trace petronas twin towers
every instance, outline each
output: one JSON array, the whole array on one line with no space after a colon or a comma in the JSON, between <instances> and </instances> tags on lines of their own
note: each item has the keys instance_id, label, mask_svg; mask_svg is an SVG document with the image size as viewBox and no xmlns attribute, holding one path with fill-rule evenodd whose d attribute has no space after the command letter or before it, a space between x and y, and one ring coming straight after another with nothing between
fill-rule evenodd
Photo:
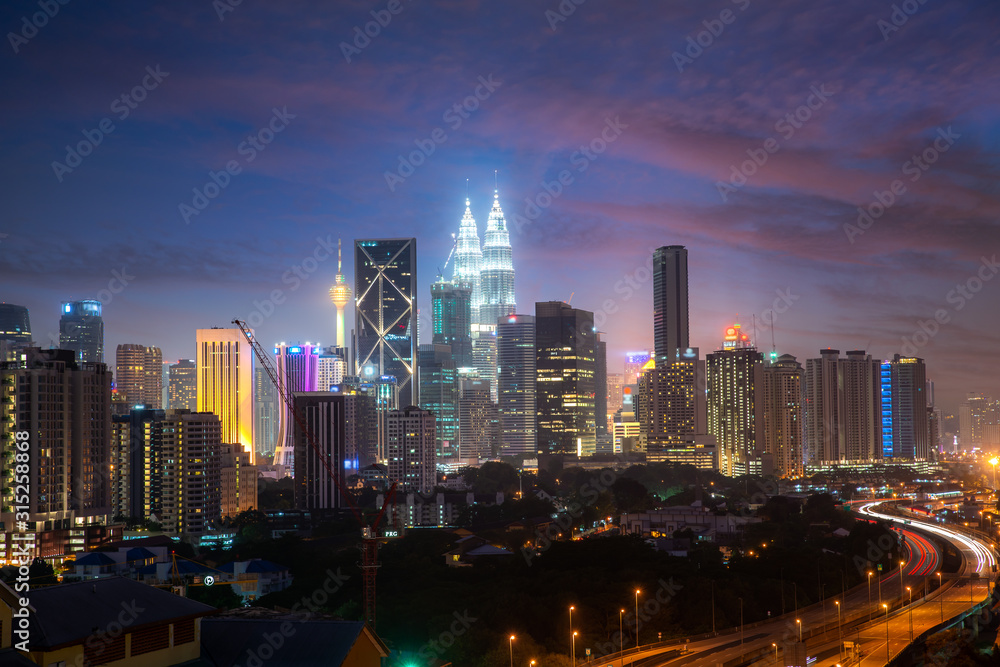
<instances>
[{"instance_id":1,"label":"petronas twin towers","mask_svg":"<svg viewBox=\"0 0 1000 667\"><path fill-rule=\"evenodd\" d=\"M473 325L496 326L498 318L514 314L516 306L514 291L514 273L510 240L505 218L499 203L498 194L495 190L493 205L489 215L484 242L481 248L477 224L472 214L469 199L462 219L456 247L453 282L471 287L471 318Z\"/></svg>"}]
</instances>

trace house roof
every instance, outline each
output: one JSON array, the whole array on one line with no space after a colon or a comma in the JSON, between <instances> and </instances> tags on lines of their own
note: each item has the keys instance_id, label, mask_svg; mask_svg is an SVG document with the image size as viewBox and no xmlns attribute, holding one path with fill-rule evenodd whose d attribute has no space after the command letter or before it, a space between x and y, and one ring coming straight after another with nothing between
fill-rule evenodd
<instances>
[{"instance_id":1,"label":"house roof","mask_svg":"<svg viewBox=\"0 0 1000 667\"><path fill-rule=\"evenodd\" d=\"M332 621L313 621L269 619L246 619L216 617L203 619L201 626L202 660L211 665L222 666L242 664L249 652L258 652L263 636L280 637L285 640L274 652L274 664L294 666L338 666L343 664L353 647L360 641L371 641L383 657L388 657L388 651L382 642L362 622ZM286 625L283 633L282 625L286 623L290 624L290 628Z\"/></svg>"},{"instance_id":2,"label":"house roof","mask_svg":"<svg viewBox=\"0 0 1000 667\"><path fill-rule=\"evenodd\" d=\"M31 615L30 644L31 649L48 649L80 643L96 632L106 630L113 623L124 623L129 631L143 626L210 614L216 611L213 607L124 577L112 577L103 579L39 588L31 591L30 600L35 613Z\"/></svg>"},{"instance_id":3,"label":"house roof","mask_svg":"<svg viewBox=\"0 0 1000 667\"><path fill-rule=\"evenodd\" d=\"M496 556L511 555L510 551L504 548L496 547L490 544L489 543L466 552L465 556Z\"/></svg>"},{"instance_id":4,"label":"house roof","mask_svg":"<svg viewBox=\"0 0 1000 667\"><path fill-rule=\"evenodd\" d=\"M104 553L100 552L91 552L75 559L75 564L78 566L100 566L114 564L117 562Z\"/></svg>"},{"instance_id":5,"label":"house roof","mask_svg":"<svg viewBox=\"0 0 1000 667\"><path fill-rule=\"evenodd\" d=\"M145 560L157 557L147 549L142 547L135 547L137 548L129 549L126 553L126 560L128 561Z\"/></svg>"}]
</instances>

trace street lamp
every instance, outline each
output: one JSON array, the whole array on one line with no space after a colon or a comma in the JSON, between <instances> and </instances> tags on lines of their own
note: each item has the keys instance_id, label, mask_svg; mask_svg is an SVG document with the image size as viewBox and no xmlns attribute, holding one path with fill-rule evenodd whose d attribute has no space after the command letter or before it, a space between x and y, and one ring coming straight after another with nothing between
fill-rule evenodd
<instances>
[{"instance_id":1,"label":"street lamp","mask_svg":"<svg viewBox=\"0 0 1000 667\"><path fill-rule=\"evenodd\" d=\"M569 606L569 630L572 638L573 635L572 616L572 614L575 608L574 606ZM571 654L572 652L572 646L571 648Z\"/></svg>"},{"instance_id":2,"label":"street lamp","mask_svg":"<svg viewBox=\"0 0 1000 667\"><path fill-rule=\"evenodd\" d=\"M989 462L993 467L993 472L994 490L996 491L997 486L996 479L996 468L998 463L1000 463L1000 458L994 456Z\"/></svg>"},{"instance_id":3,"label":"street lamp","mask_svg":"<svg viewBox=\"0 0 1000 667\"><path fill-rule=\"evenodd\" d=\"M886 662L887 666L890 662L889 635L888 609L888 605L883 603L882 606L885 610L886 634L886 655L887 653Z\"/></svg>"},{"instance_id":4,"label":"street lamp","mask_svg":"<svg viewBox=\"0 0 1000 667\"><path fill-rule=\"evenodd\" d=\"M571 664L575 667L575 640L578 634L575 630L571 637Z\"/></svg>"},{"instance_id":5,"label":"street lamp","mask_svg":"<svg viewBox=\"0 0 1000 667\"><path fill-rule=\"evenodd\" d=\"M843 644L842 635L842 623L841 608L841 604L839 600L834 600L837 607L838 615L838 637L839 639L838 656L842 655Z\"/></svg>"},{"instance_id":6,"label":"street lamp","mask_svg":"<svg viewBox=\"0 0 1000 667\"><path fill-rule=\"evenodd\" d=\"M871 586L871 578L873 574L873 571L868 571L868 586L869 608L869 621L871 621L872 609Z\"/></svg>"},{"instance_id":7,"label":"street lamp","mask_svg":"<svg viewBox=\"0 0 1000 667\"><path fill-rule=\"evenodd\" d=\"M796 622L798 626L799 636L799 641L801 644L802 640L802 623L800 619L796 619Z\"/></svg>"},{"instance_id":8,"label":"street lamp","mask_svg":"<svg viewBox=\"0 0 1000 667\"><path fill-rule=\"evenodd\" d=\"M510 656L510 663L511 667L513 667L513 653L512 644L515 638L515 635L511 635L509 638Z\"/></svg>"},{"instance_id":9,"label":"street lamp","mask_svg":"<svg viewBox=\"0 0 1000 667\"><path fill-rule=\"evenodd\" d=\"M625 609L620 609L620 630L619 634L620 642L620 648L619 652L620 656L620 665L623 665L623 614L625 613Z\"/></svg>"},{"instance_id":10,"label":"street lamp","mask_svg":"<svg viewBox=\"0 0 1000 667\"><path fill-rule=\"evenodd\" d=\"M636 645L636 653L640 652L639 651L639 638L638 634L639 628L638 603L638 597L641 591L640 589L635 589L635 598L636 630L635 635Z\"/></svg>"},{"instance_id":11,"label":"street lamp","mask_svg":"<svg viewBox=\"0 0 1000 667\"><path fill-rule=\"evenodd\" d=\"M943 622L943 597L941 593L940 594L940 589L942 585L942 572L936 572L937 576L939 580L939 594L938 594L940 602L941 616L941 622Z\"/></svg>"},{"instance_id":12,"label":"street lamp","mask_svg":"<svg viewBox=\"0 0 1000 667\"><path fill-rule=\"evenodd\" d=\"M774 648L775 652L775 665L779 664L778 663L778 648L776 643L772 643L772 647Z\"/></svg>"},{"instance_id":13,"label":"street lamp","mask_svg":"<svg viewBox=\"0 0 1000 667\"><path fill-rule=\"evenodd\" d=\"M910 586L907 586L906 589L908 593L909 598L908 602L909 620L909 625L910 641L912 644L913 638L912 611L912 590Z\"/></svg>"},{"instance_id":14,"label":"street lamp","mask_svg":"<svg viewBox=\"0 0 1000 667\"><path fill-rule=\"evenodd\" d=\"M902 600L904 587L903 578L903 569L905 562L900 560L900 590L901 602Z\"/></svg>"},{"instance_id":15,"label":"street lamp","mask_svg":"<svg viewBox=\"0 0 1000 667\"><path fill-rule=\"evenodd\" d=\"M743 609L743 598L739 596L740 610L740 616L741 638L741 647L743 646L744 640L744 632Z\"/></svg>"}]
</instances>

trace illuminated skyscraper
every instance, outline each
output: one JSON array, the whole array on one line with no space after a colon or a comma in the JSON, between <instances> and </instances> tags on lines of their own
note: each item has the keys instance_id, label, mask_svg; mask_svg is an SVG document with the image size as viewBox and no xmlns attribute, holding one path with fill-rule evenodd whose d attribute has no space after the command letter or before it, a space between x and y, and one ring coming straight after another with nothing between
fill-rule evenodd
<instances>
[{"instance_id":1,"label":"illuminated skyscraper","mask_svg":"<svg viewBox=\"0 0 1000 667\"><path fill-rule=\"evenodd\" d=\"M595 393L595 347L594 316L592 312L574 308L562 301L536 303L535 319L536 353L537 452L541 454L573 454L592 455L596 448Z\"/></svg>"},{"instance_id":2,"label":"illuminated skyscraper","mask_svg":"<svg viewBox=\"0 0 1000 667\"><path fill-rule=\"evenodd\" d=\"M399 484L399 492L409 492L430 493L437 483L436 468L436 421L434 413L412 406L403 409L390 411L388 415L387 471L390 480Z\"/></svg>"},{"instance_id":3,"label":"illuminated skyscraper","mask_svg":"<svg viewBox=\"0 0 1000 667\"><path fill-rule=\"evenodd\" d=\"M320 352L318 360L318 372L317 391L331 391L331 387L339 386L343 383L346 369L347 349L334 346L324 347Z\"/></svg>"},{"instance_id":4,"label":"illuminated skyscraper","mask_svg":"<svg viewBox=\"0 0 1000 667\"><path fill-rule=\"evenodd\" d=\"M101 302L96 300L84 300L86 301L66 302L62 303L62 315L60 319L60 329L59 348L74 351L77 361L103 363L104 341L104 328Z\"/></svg>"},{"instance_id":5,"label":"illuminated skyscraper","mask_svg":"<svg viewBox=\"0 0 1000 667\"><path fill-rule=\"evenodd\" d=\"M342 348L346 347L345 338L345 328L344 309L351 299L352 291L342 271L341 241L338 238L338 268L334 285L330 287L329 293L331 300L334 304L336 309L336 346Z\"/></svg>"},{"instance_id":6,"label":"illuminated skyscraper","mask_svg":"<svg viewBox=\"0 0 1000 667\"><path fill-rule=\"evenodd\" d=\"M839 357L839 350L822 349L820 358L807 359L804 378L805 414L805 443L806 457L809 463L852 461L869 461L884 458L883 444L891 453L891 392L882 393L880 363L862 350L848 351L846 360ZM886 432L882 427L883 423L889 426Z\"/></svg>"},{"instance_id":7,"label":"illuminated skyscraper","mask_svg":"<svg viewBox=\"0 0 1000 667\"><path fill-rule=\"evenodd\" d=\"M729 476L763 472L754 468L760 465L760 455L764 453L763 418L763 357L741 331L739 325L733 325L726 330L723 348L706 356L707 389L707 431L717 438L720 472Z\"/></svg>"},{"instance_id":8,"label":"illuminated skyscraper","mask_svg":"<svg viewBox=\"0 0 1000 667\"><path fill-rule=\"evenodd\" d=\"M253 352L240 329L211 328L196 330L197 348L196 360L197 368L197 412L210 412L218 416L221 422L221 442L241 444L246 451L252 452L252 463L257 462L254 450L254 398L253 385L254 369Z\"/></svg>"},{"instance_id":9,"label":"illuminated skyscraper","mask_svg":"<svg viewBox=\"0 0 1000 667\"><path fill-rule=\"evenodd\" d=\"M782 477L798 478L804 475L804 414L802 401L804 373L803 369L794 356L785 354L764 367L764 451L773 457L775 473Z\"/></svg>"},{"instance_id":10,"label":"illuminated skyscraper","mask_svg":"<svg viewBox=\"0 0 1000 667\"><path fill-rule=\"evenodd\" d=\"M653 259L654 347L656 365L672 361L677 358L678 350L682 351L689 347L688 287L687 252L684 246L663 246L655 250Z\"/></svg>"},{"instance_id":11,"label":"illuminated skyscraper","mask_svg":"<svg viewBox=\"0 0 1000 667\"><path fill-rule=\"evenodd\" d=\"M277 391L269 375L260 365L255 365L254 370L254 449L256 453L258 462L262 462L261 455L273 456L278 443L279 401Z\"/></svg>"},{"instance_id":12,"label":"illuminated skyscraper","mask_svg":"<svg viewBox=\"0 0 1000 667\"><path fill-rule=\"evenodd\" d=\"M471 317L470 324L480 322L479 309L483 299L481 281L481 275L483 256L477 226L471 212L470 201L466 198L466 210L461 220L455 255L453 281L455 285L469 287L471 296Z\"/></svg>"},{"instance_id":13,"label":"illuminated skyscraper","mask_svg":"<svg viewBox=\"0 0 1000 667\"><path fill-rule=\"evenodd\" d=\"M449 346L442 344L424 344L419 346L419 376L421 408L433 413L437 420L437 461L439 465L448 465L457 464L459 455L458 442L458 414L459 392L456 363Z\"/></svg>"},{"instance_id":14,"label":"illuminated skyscraper","mask_svg":"<svg viewBox=\"0 0 1000 667\"><path fill-rule=\"evenodd\" d=\"M626 354L626 360L624 366L624 371L623 386L636 385L644 367L652 358L652 353L648 352L630 352Z\"/></svg>"},{"instance_id":15,"label":"illuminated skyscraper","mask_svg":"<svg viewBox=\"0 0 1000 667\"><path fill-rule=\"evenodd\" d=\"M398 387L399 405L404 407L418 403L418 391L414 384L416 356L417 270L416 239L411 238L355 240L356 336L354 373L363 377L394 376Z\"/></svg>"},{"instance_id":16,"label":"illuminated skyscraper","mask_svg":"<svg viewBox=\"0 0 1000 667\"><path fill-rule=\"evenodd\" d=\"M274 348L280 393L285 395L289 392L317 392L319 349L310 344L289 346L282 343ZM277 446L275 450L274 464L294 467L293 457L294 451L293 417L288 406L280 405L278 410L279 420Z\"/></svg>"},{"instance_id":17,"label":"illuminated skyscraper","mask_svg":"<svg viewBox=\"0 0 1000 667\"><path fill-rule=\"evenodd\" d=\"M173 409L183 409L194 411L197 406L197 367L194 360L182 359L176 363L169 366L168 408Z\"/></svg>"},{"instance_id":18,"label":"illuminated skyscraper","mask_svg":"<svg viewBox=\"0 0 1000 667\"><path fill-rule=\"evenodd\" d=\"M514 272L509 234L504 215L499 204L497 191L495 191L493 205L489 215L483 246L481 276L482 301L479 309L478 323L496 327L499 318L515 313Z\"/></svg>"},{"instance_id":19,"label":"illuminated skyscraper","mask_svg":"<svg viewBox=\"0 0 1000 667\"><path fill-rule=\"evenodd\" d=\"M8 356L31 345L31 334L28 309L26 307L0 302L0 361L6 360Z\"/></svg>"},{"instance_id":20,"label":"illuminated skyscraper","mask_svg":"<svg viewBox=\"0 0 1000 667\"><path fill-rule=\"evenodd\" d=\"M534 316L516 314L499 321L497 333L498 383L498 406L502 431L500 454L504 456L535 453L537 441L536 416L536 357L535 320Z\"/></svg>"},{"instance_id":21,"label":"illuminated skyscraper","mask_svg":"<svg viewBox=\"0 0 1000 667\"><path fill-rule=\"evenodd\" d=\"M163 369L161 348L132 344L118 344L116 351L116 365L115 382L118 392L123 393L127 402L131 405L147 405L155 409L162 408L162 375Z\"/></svg>"},{"instance_id":22,"label":"illuminated skyscraper","mask_svg":"<svg viewBox=\"0 0 1000 667\"><path fill-rule=\"evenodd\" d=\"M322 454L322 459L297 423L291 425L289 433L295 448L294 459L294 496L296 508L306 510L323 510L339 508L344 502L338 486L346 488L347 453L345 431L347 420L345 409L348 396L332 392L303 392L294 394L295 408L314 437L316 446ZM331 477L330 471L337 477L336 483Z\"/></svg>"},{"instance_id":23,"label":"illuminated skyscraper","mask_svg":"<svg viewBox=\"0 0 1000 667\"><path fill-rule=\"evenodd\" d=\"M471 332L471 288L440 280L431 285L433 325L433 345L449 345L457 367L473 367L473 356Z\"/></svg>"},{"instance_id":24,"label":"illuminated skyscraper","mask_svg":"<svg viewBox=\"0 0 1000 667\"><path fill-rule=\"evenodd\" d=\"M499 448L500 432L500 420L496 405L492 399L489 385L486 381L472 377L467 377L460 380L459 419L459 438L460 458L463 463L477 465L483 460L495 456Z\"/></svg>"},{"instance_id":25,"label":"illuminated skyscraper","mask_svg":"<svg viewBox=\"0 0 1000 667\"><path fill-rule=\"evenodd\" d=\"M923 359L906 357L896 354L892 361L884 361L881 365L882 396L889 392L891 399L891 450L883 443L884 454L894 458L915 459L926 459L928 455L928 442L927 391L926 372ZM883 433L885 433L885 425L883 412Z\"/></svg>"}]
</instances>

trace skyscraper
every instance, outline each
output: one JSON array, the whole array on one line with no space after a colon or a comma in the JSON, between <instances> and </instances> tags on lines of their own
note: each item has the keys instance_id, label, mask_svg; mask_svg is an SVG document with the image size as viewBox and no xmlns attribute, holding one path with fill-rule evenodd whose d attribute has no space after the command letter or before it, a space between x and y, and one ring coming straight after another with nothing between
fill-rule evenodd
<instances>
[{"instance_id":1,"label":"skyscraper","mask_svg":"<svg viewBox=\"0 0 1000 667\"><path fill-rule=\"evenodd\" d=\"M881 379L883 396L887 391L891 397L891 454L887 450L886 455L894 458L913 459L927 459L929 451L928 440L929 436L927 410L926 372L923 359L910 357L906 357L896 354L892 360L883 362L881 366ZM883 450L887 449L883 442Z\"/></svg>"},{"instance_id":2,"label":"skyscraper","mask_svg":"<svg viewBox=\"0 0 1000 667\"><path fill-rule=\"evenodd\" d=\"M440 279L431 285L433 328L433 344L449 345L457 367L473 367L473 360L471 329L472 318L471 303L471 288L462 286Z\"/></svg>"},{"instance_id":3,"label":"skyscraper","mask_svg":"<svg viewBox=\"0 0 1000 667\"><path fill-rule=\"evenodd\" d=\"M459 233L456 244L453 279L454 284L461 287L467 287L470 291L470 310L471 318L470 323L480 323L479 310L483 300L481 281L481 275L483 256L477 226L471 212L470 202L467 197L465 212L461 220Z\"/></svg>"},{"instance_id":4,"label":"skyscraper","mask_svg":"<svg viewBox=\"0 0 1000 667\"><path fill-rule=\"evenodd\" d=\"M101 302L96 300L83 300L85 301L67 302L62 303L62 315L60 319L60 331L59 348L74 351L77 361L103 363L104 343L104 328Z\"/></svg>"},{"instance_id":5,"label":"skyscraper","mask_svg":"<svg viewBox=\"0 0 1000 667\"><path fill-rule=\"evenodd\" d=\"M457 370L450 346L442 344L424 344L419 346L419 377L421 408L434 414L437 420L437 461L439 465L453 465L458 463L459 454L458 443L458 415L459 393Z\"/></svg>"},{"instance_id":6,"label":"skyscraper","mask_svg":"<svg viewBox=\"0 0 1000 667\"><path fill-rule=\"evenodd\" d=\"M537 442L536 415L536 357L535 320L533 316L515 314L499 321L497 333L498 381L498 407L502 432L500 450L502 456L535 454Z\"/></svg>"},{"instance_id":7,"label":"skyscraper","mask_svg":"<svg viewBox=\"0 0 1000 667\"><path fill-rule=\"evenodd\" d=\"M194 411L197 406L197 366L194 360L182 359L176 363L169 366L169 380L168 401L170 409L183 409Z\"/></svg>"},{"instance_id":8,"label":"skyscraper","mask_svg":"<svg viewBox=\"0 0 1000 667\"><path fill-rule=\"evenodd\" d=\"M430 493L436 485L436 420L432 413L413 406L409 406L400 410L389 411L388 418L387 469L389 480L399 483L399 491L404 493L409 492Z\"/></svg>"},{"instance_id":9,"label":"skyscraper","mask_svg":"<svg viewBox=\"0 0 1000 667\"><path fill-rule=\"evenodd\" d=\"M884 454L882 422L891 419L891 393L882 393L880 364L863 350L848 351L846 359L840 358L838 350L825 349L820 351L821 357L807 360L804 378L805 414L805 449L808 462L813 463L851 461L869 461L882 458ZM891 429L887 435L891 438ZM891 441L888 447L891 452Z\"/></svg>"},{"instance_id":10,"label":"skyscraper","mask_svg":"<svg viewBox=\"0 0 1000 667\"><path fill-rule=\"evenodd\" d=\"M254 442L255 460L261 462L260 455L273 456L278 444L279 414L279 400L277 391L270 377L262 366L256 365L254 369Z\"/></svg>"},{"instance_id":11,"label":"skyscraper","mask_svg":"<svg viewBox=\"0 0 1000 667\"><path fill-rule=\"evenodd\" d=\"M595 345L595 418L596 432L599 440L608 435L607 418L607 392L608 388L607 371L607 343L601 339L601 334L597 331Z\"/></svg>"},{"instance_id":12,"label":"skyscraper","mask_svg":"<svg viewBox=\"0 0 1000 667\"><path fill-rule=\"evenodd\" d=\"M289 392L317 392L319 348L308 343L304 345L288 345L281 343L274 348L280 393L285 395ZM279 420L277 444L273 461L275 465L295 466L292 459L294 454L293 419L289 406L281 404L278 411Z\"/></svg>"},{"instance_id":13,"label":"skyscraper","mask_svg":"<svg viewBox=\"0 0 1000 667\"><path fill-rule=\"evenodd\" d=\"M626 354L626 360L624 366L624 373L623 386L628 386L637 384L639 376L641 375L645 366L653 357L652 353L646 351L641 352L630 352Z\"/></svg>"},{"instance_id":14,"label":"skyscraper","mask_svg":"<svg viewBox=\"0 0 1000 667\"><path fill-rule=\"evenodd\" d=\"M292 424L290 433L294 444L294 495L296 508L307 510L324 510L340 508L344 502L337 485L346 487L345 462L347 458L345 432L347 422L345 412L346 396L332 392L299 392L294 394L294 406L315 439L319 452L315 450L297 423ZM331 475L331 471L336 478L336 482Z\"/></svg>"},{"instance_id":15,"label":"skyscraper","mask_svg":"<svg viewBox=\"0 0 1000 667\"><path fill-rule=\"evenodd\" d=\"M356 319L355 374L362 376L392 376L396 379L400 405L407 406L416 404L419 399L414 383L416 356L417 268L416 239L412 238L356 240L355 282L356 294Z\"/></svg>"},{"instance_id":16,"label":"skyscraper","mask_svg":"<svg viewBox=\"0 0 1000 667\"><path fill-rule=\"evenodd\" d=\"M162 409L162 353L160 348L135 344L118 344L116 351L116 365L115 382L117 390L124 395L130 405L147 405L155 409Z\"/></svg>"},{"instance_id":17,"label":"skyscraper","mask_svg":"<svg viewBox=\"0 0 1000 667\"><path fill-rule=\"evenodd\" d=\"M653 266L653 289L654 349L656 365L674 360L679 351L689 347L688 286L687 251L684 246L663 246L654 251Z\"/></svg>"},{"instance_id":18,"label":"skyscraper","mask_svg":"<svg viewBox=\"0 0 1000 667\"><path fill-rule=\"evenodd\" d=\"M773 457L775 473L782 477L797 478L804 476L804 451L803 446L804 428L802 396L804 371L793 355L784 354L764 367L764 451Z\"/></svg>"},{"instance_id":19,"label":"skyscraper","mask_svg":"<svg viewBox=\"0 0 1000 667\"><path fill-rule=\"evenodd\" d=\"M0 302L0 361L4 361L16 351L22 350L31 345L31 333L28 309L22 306Z\"/></svg>"},{"instance_id":20,"label":"skyscraper","mask_svg":"<svg viewBox=\"0 0 1000 667\"><path fill-rule=\"evenodd\" d=\"M595 345L594 316L592 312L574 308L562 301L535 303L536 359L537 451L541 454L594 454L596 447L595 390Z\"/></svg>"},{"instance_id":21,"label":"skyscraper","mask_svg":"<svg viewBox=\"0 0 1000 667\"><path fill-rule=\"evenodd\" d=\"M352 291L342 271L341 241L338 238L338 268L335 277L334 285L330 287L329 293L331 300L334 304L336 309L336 347L344 348L346 345L344 309L351 299Z\"/></svg>"},{"instance_id":22,"label":"skyscraper","mask_svg":"<svg viewBox=\"0 0 1000 667\"><path fill-rule=\"evenodd\" d=\"M166 417L165 410L134 406L127 415L112 415L112 515L128 518L146 519L155 516L158 521L162 516L163 502L163 423Z\"/></svg>"},{"instance_id":23,"label":"skyscraper","mask_svg":"<svg viewBox=\"0 0 1000 667\"><path fill-rule=\"evenodd\" d=\"M197 412L210 412L218 416L221 421L221 442L241 444L246 451L252 452L252 463L257 462L254 450L254 403L253 380L254 374L253 351L240 329L211 328L196 330L197 350L196 358L197 372Z\"/></svg>"},{"instance_id":24,"label":"skyscraper","mask_svg":"<svg viewBox=\"0 0 1000 667\"><path fill-rule=\"evenodd\" d=\"M489 215L483 246L481 276L482 301L480 306L478 323L496 327L499 318L513 314L516 308L514 289L514 272L509 234L504 215L499 204L498 193L495 190L493 205Z\"/></svg>"},{"instance_id":25,"label":"skyscraper","mask_svg":"<svg viewBox=\"0 0 1000 667\"><path fill-rule=\"evenodd\" d=\"M763 358L746 335L741 333L739 324L727 328L723 348L706 356L707 388L707 431L718 440L720 472L729 476L763 472L756 469L760 464L760 455L764 453L763 418Z\"/></svg>"},{"instance_id":26,"label":"skyscraper","mask_svg":"<svg viewBox=\"0 0 1000 667\"><path fill-rule=\"evenodd\" d=\"M17 476L28 475L30 492L27 499L29 528L37 531L75 528L85 524L101 522L111 511L111 373L103 363L76 361L73 351L26 348L22 360L0 363L0 446L6 464L0 467L0 484L11 493L21 481L16 481L14 432L28 432L29 460L31 464L27 473L19 472ZM8 502L0 512L4 532L15 532L14 504Z\"/></svg>"},{"instance_id":27,"label":"skyscraper","mask_svg":"<svg viewBox=\"0 0 1000 667\"><path fill-rule=\"evenodd\" d=\"M347 349L342 347L330 346L321 349L318 358L318 372L317 391L331 391L331 387L338 386L343 383L346 370Z\"/></svg>"},{"instance_id":28,"label":"skyscraper","mask_svg":"<svg viewBox=\"0 0 1000 667\"><path fill-rule=\"evenodd\" d=\"M496 405L492 399L489 383L471 376L460 380L459 419L459 445L461 462L472 465L478 465L481 460L495 456L499 448L500 434L500 420Z\"/></svg>"},{"instance_id":29,"label":"skyscraper","mask_svg":"<svg viewBox=\"0 0 1000 667\"><path fill-rule=\"evenodd\" d=\"M161 523L165 534L176 536L203 534L216 527L221 518L222 498L221 480L223 428L218 415L206 412L171 411L165 417L170 426L164 429L162 440L162 512Z\"/></svg>"}]
</instances>

